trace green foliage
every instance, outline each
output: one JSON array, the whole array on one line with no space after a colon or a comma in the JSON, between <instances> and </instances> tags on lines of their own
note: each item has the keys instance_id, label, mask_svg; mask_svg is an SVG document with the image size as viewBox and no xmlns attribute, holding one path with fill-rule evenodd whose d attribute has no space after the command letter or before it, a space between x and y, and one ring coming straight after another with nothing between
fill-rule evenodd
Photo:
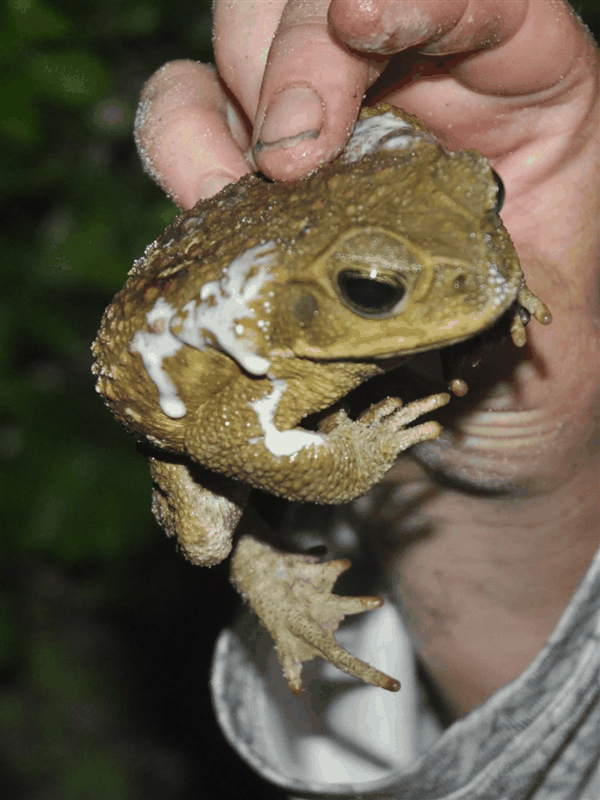
<instances>
[{"instance_id":1,"label":"green foliage","mask_svg":"<svg viewBox=\"0 0 600 800\"><path fill-rule=\"evenodd\" d=\"M4 796L80 798L87 797L133 798L139 789L134 757L120 754L114 736L142 741L145 734L115 731L122 703L118 668L109 681L106 664L82 651L73 626L94 630L100 617L130 602L128 565L148 557L164 541L149 512L150 480L134 440L118 427L94 390L90 350L104 307L122 283L131 264L174 215L175 208L142 172L133 146L132 127L138 94L144 80L164 61L182 56L210 60L210 3L173 0L168 5L158 2L84 4L70 0L9 0L0 8L0 53L1 257L3 288L0 304L0 431L2 544L0 638L0 666L4 679L0 693L0 723L9 778L1 775ZM77 598L68 614L61 613L55 599L66 594ZM116 634L111 627L100 635L110 643ZM94 717L87 727L79 718L83 712ZM52 590L44 583L50 569Z\"/></svg>"},{"instance_id":2,"label":"green foliage","mask_svg":"<svg viewBox=\"0 0 600 800\"><path fill-rule=\"evenodd\" d=\"M130 6L110 1L97 8L68 2L51 3L46 0L9 0L2 12L1 56L2 86L2 255L4 279L1 358L5 376L2 387L3 464L5 469L2 515L12 522L5 535L5 547L15 552L50 556L72 564L88 559L112 559L143 547L148 522L147 507L148 481L132 441L118 429L94 394L89 349L104 306L122 282L129 266L176 211L141 172L130 135L141 81L158 65L149 57L154 44L160 60L189 52L206 59L210 28L206 3L195 6L195 20L203 20L204 34L198 42L182 37L170 54L159 31L165 11L160 3L141 2ZM173 5L182 18L191 13L189 3Z\"/></svg>"}]
</instances>

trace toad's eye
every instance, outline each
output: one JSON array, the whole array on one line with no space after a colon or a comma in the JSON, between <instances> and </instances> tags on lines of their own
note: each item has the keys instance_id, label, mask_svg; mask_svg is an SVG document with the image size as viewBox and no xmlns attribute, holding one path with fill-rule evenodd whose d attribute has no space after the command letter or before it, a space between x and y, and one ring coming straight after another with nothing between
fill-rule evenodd
<instances>
[{"instance_id":1,"label":"toad's eye","mask_svg":"<svg viewBox=\"0 0 600 800\"><path fill-rule=\"evenodd\" d=\"M380 317L384 316L397 306L404 296L406 289L399 277L393 274L378 273L375 269L362 271L354 269L348 269L340 272L337 277L338 286L341 298L350 309L361 316L370 317Z\"/></svg>"},{"instance_id":2,"label":"toad's eye","mask_svg":"<svg viewBox=\"0 0 600 800\"><path fill-rule=\"evenodd\" d=\"M503 182L498 174L492 169L492 172L497 189L496 200L493 210L497 213L499 213L503 206L506 194L505 189Z\"/></svg>"}]
</instances>

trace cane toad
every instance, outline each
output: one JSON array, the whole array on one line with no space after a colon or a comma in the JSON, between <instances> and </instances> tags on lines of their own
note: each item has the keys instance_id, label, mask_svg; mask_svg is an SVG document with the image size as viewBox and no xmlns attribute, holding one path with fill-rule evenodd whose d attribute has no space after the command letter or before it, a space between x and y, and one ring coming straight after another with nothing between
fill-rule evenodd
<instances>
[{"instance_id":1,"label":"cane toad","mask_svg":"<svg viewBox=\"0 0 600 800\"><path fill-rule=\"evenodd\" d=\"M501 202L497 180L485 158L475 151L448 152L419 120L389 105L364 110L341 157L295 183L276 183L251 174L180 215L134 265L124 286L106 310L94 347L97 388L119 421L154 448L149 460L154 482L153 509L157 519L195 564L212 565L227 557L232 547L232 534L242 515L250 486L291 499L323 503L342 503L362 495L381 479L404 448L439 435L440 425L431 420L406 428L417 418L447 403L450 395L442 392L404 406L399 398L386 398L353 420L342 410L326 411L359 384L398 365L406 356L466 340L493 324L502 314L510 313L515 344L524 344L524 321L531 313L544 325L551 320L547 308L527 289L515 250L498 214ZM291 689L301 691L301 663L318 655L373 684L396 690L400 684L342 650L333 637L343 616L380 605L378 597L344 598L329 594L339 573L350 565L343 560L320 564L313 556L281 554L250 532L239 539L233 561L233 580L272 634ZM318 426L302 427L303 418L323 411Z\"/></svg>"}]
</instances>

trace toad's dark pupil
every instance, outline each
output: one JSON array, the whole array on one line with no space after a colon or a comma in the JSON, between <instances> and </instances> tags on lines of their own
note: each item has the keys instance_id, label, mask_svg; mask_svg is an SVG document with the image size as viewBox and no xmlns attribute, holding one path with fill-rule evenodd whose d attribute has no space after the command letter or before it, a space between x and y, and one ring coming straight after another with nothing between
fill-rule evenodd
<instances>
[{"instance_id":1,"label":"toad's dark pupil","mask_svg":"<svg viewBox=\"0 0 600 800\"><path fill-rule=\"evenodd\" d=\"M404 295L404 286L399 282L368 276L363 273L351 270L344 270L338 276L338 285L343 298L349 306L359 314L370 315L379 315L387 312L394 308Z\"/></svg>"},{"instance_id":2,"label":"toad's dark pupil","mask_svg":"<svg viewBox=\"0 0 600 800\"><path fill-rule=\"evenodd\" d=\"M493 176L496 184L497 189L496 200L494 207L494 212L499 213L503 206L506 194L505 189L503 182L498 174L492 169Z\"/></svg>"}]
</instances>

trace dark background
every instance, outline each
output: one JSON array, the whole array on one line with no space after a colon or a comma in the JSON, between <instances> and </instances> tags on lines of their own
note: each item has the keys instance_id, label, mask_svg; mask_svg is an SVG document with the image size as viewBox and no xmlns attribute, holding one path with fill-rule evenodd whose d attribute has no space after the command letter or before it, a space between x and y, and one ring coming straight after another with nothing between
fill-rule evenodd
<instances>
[{"instance_id":1,"label":"dark background","mask_svg":"<svg viewBox=\"0 0 600 800\"><path fill-rule=\"evenodd\" d=\"M142 172L132 141L132 125L138 93L144 80L166 60L180 57L211 61L211 22L209 1L103 0L101 7L72 0L9 0L0 10L0 122L2 229L1 384L2 534L0 645L1 792L9 800L185 800L208 798L268 800L275 795L229 751L214 721L208 694L208 672L214 638L231 616L238 602L227 580L227 564L206 571L190 566L155 524L149 510L150 482L146 465L136 451L134 440L117 425L94 391L89 348L103 310L134 260L174 216L175 208ZM574 4L597 35L600 20L600 3L590 0Z\"/></svg>"}]
</instances>

